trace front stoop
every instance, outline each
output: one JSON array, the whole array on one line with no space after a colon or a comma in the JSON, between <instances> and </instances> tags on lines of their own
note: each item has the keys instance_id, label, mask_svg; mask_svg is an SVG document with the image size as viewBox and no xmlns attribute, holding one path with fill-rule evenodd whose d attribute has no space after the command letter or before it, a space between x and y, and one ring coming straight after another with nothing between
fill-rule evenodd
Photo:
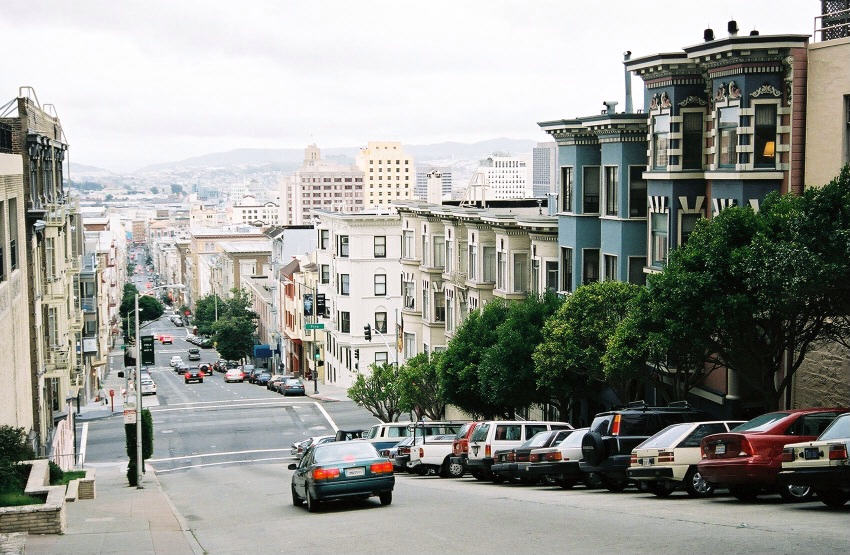
<instances>
[{"instance_id":1,"label":"front stoop","mask_svg":"<svg viewBox=\"0 0 850 555\"><path fill-rule=\"evenodd\" d=\"M24 492L29 495L46 495L46 500L44 504L13 507L0 507L0 533L26 532L32 534L63 534L66 528L65 496L66 492L65 486L49 486L49 462L44 459L30 461L24 461L23 464L31 464L31 469Z\"/></svg>"}]
</instances>

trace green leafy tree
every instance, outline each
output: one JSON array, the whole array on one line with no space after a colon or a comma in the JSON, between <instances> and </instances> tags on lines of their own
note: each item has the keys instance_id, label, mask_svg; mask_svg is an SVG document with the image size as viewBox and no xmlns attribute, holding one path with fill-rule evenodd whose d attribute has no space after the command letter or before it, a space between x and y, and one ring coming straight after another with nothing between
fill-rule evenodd
<instances>
[{"instance_id":1,"label":"green leafy tree","mask_svg":"<svg viewBox=\"0 0 850 555\"><path fill-rule=\"evenodd\" d=\"M436 352L429 355L422 353L414 356L399 368L397 381L400 400L399 407L402 412L413 412L417 419L428 418L432 420L438 420L443 417L446 405L440 392L437 369L442 353Z\"/></svg>"},{"instance_id":2,"label":"green leafy tree","mask_svg":"<svg viewBox=\"0 0 850 555\"><path fill-rule=\"evenodd\" d=\"M371 372L367 375L358 374L353 385L347 391L348 397L358 405L363 407L382 422L395 422L403 412L401 408L401 396L399 390L398 374L393 364L386 363L370 365Z\"/></svg>"},{"instance_id":3,"label":"green leafy tree","mask_svg":"<svg viewBox=\"0 0 850 555\"><path fill-rule=\"evenodd\" d=\"M542 340L536 347L532 356L538 386L559 409L562 415L570 414L572 400L592 395L608 384L622 397L628 397L631 383L627 382L606 382L602 361L608 343L621 320L626 316L629 304L638 292L638 286L622 282L606 281L581 286L567 298L554 315L547 320L542 331Z\"/></svg>"},{"instance_id":4,"label":"green leafy tree","mask_svg":"<svg viewBox=\"0 0 850 555\"><path fill-rule=\"evenodd\" d=\"M498 299L494 299L486 304L482 309L472 310L447 346L438 364L439 387L445 401L454 405L476 417L480 416L489 417L501 414L502 406L493 404L483 393L479 366L486 351L496 344L498 337L495 329L507 318L508 308L504 302Z\"/></svg>"},{"instance_id":5,"label":"green leafy tree","mask_svg":"<svg viewBox=\"0 0 850 555\"><path fill-rule=\"evenodd\" d=\"M548 293L543 296L531 295L521 301L509 303L503 320L495 329L495 342L482 355L478 373L480 383L481 395L493 409L496 414L513 417L516 411L527 408L534 403L549 401L545 395L538 390L532 357L535 348L542 341L542 329L547 319L556 312L562 302L556 294Z\"/></svg>"},{"instance_id":6,"label":"green leafy tree","mask_svg":"<svg viewBox=\"0 0 850 555\"><path fill-rule=\"evenodd\" d=\"M210 294L197 300L195 304L194 324L198 329L198 333L202 335L211 335L213 332L213 325L216 320L216 314L218 311L218 317L227 316L231 315L230 309L223 299L214 294Z\"/></svg>"},{"instance_id":7,"label":"green leafy tree","mask_svg":"<svg viewBox=\"0 0 850 555\"><path fill-rule=\"evenodd\" d=\"M132 283L127 283L124 287L122 300L119 310L119 314L122 320L122 328L125 341L135 337L135 296L138 292L137 288ZM164 312L164 307L160 301L153 297L148 295L141 295L139 298L139 306L140 310L139 319L140 325L146 322L155 320L162 316Z\"/></svg>"},{"instance_id":8,"label":"green leafy tree","mask_svg":"<svg viewBox=\"0 0 850 555\"><path fill-rule=\"evenodd\" d=\"M255 320L244 317L235 317L227 316L218 320L213 326L213 339L216 344L216 349L223 358L229 360L237 360L248 357L251 353L254 344L253 337L256 327Z\"/></svg>"}]
</instances>

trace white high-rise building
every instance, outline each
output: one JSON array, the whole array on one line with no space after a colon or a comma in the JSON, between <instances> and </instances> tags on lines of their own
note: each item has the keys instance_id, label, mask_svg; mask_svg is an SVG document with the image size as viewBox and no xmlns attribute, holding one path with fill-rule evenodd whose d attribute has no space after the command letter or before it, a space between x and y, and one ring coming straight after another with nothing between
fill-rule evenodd
<instances>
[{"instance_id":1,"label":"white high-rise building","mask_svg":"<svg viewBox=\"0 0 850 555\"><path fill-rule=\"evenodd\" d=\"M533 148L532 157L532 192L534 197L545 197L551 193L555 193L557 189L556 157L557 153L557 148L555 142L543 142L538 144Z\"/></svg>"},{"instance_id":2,"label":"white high-rise building","mask_svg":"<svg viewBox=\"0 0 850 555\"><path fill-rule=\"evenodd\" d=\"M364 206L363 189L364 185L363 172L356 167L339 165L321 159L320 149L313 143L305 148L305 154L302 166L294 175L285 177L281 184L280 209L280 220L283 225L301 225L309 223L311 212L319 209L332 211L351 212L362 210Z\"/></svg>"},{"instance_id":3,"label":"white high-rise building","mask_svg":"<svg viewBox=\"0 0 850 555\"><path fill-rule=\"evenodd\" d=\"M400 142L384 142L370 141L366 148L361 149L357 156L356 163L363 173L364 179L364 201L366 206L371 207L387 206L394 201L413 198L415 181L415 170L413 158L404 151Z\"/></svg>"},{"instance_id":4,"label":"white high-rise building","mask_svg":"<svg viewBox=\"0 0 850 555\"><path fill-rule=\"evenodd\" d=\"M487 200L522 198L532 198L531 168L527 157L518 157L494 154L481 161L481 165L475 171L471 180L470 187L483 188Z\"/></svg>"}]
</instances>

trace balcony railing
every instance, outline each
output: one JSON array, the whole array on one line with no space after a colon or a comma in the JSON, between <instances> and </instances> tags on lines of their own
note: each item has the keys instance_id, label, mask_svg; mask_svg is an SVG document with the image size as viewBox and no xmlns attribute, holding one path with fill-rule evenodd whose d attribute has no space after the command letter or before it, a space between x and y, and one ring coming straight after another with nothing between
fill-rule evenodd
<instances>
[{"instance_id":1,"label":"balcony railing","mask_svg":"<svg viewBox=\"0 0 850 555\"><path fill-rule=\"evenodd\" d=\"M814 26L813 39L823 41L832 40L840 38L850 37L850 10L846 1L838 0L827 0L823 6L823 14L814 18Z\"/></svg>"}]
</instances>

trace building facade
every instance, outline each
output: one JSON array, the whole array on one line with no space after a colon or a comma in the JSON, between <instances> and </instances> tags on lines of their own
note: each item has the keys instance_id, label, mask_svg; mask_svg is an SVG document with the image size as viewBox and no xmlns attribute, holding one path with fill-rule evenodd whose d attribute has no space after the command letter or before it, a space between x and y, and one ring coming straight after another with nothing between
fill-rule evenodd
<instances>
[{"instance_id":1,"label":"building facade","mask_svg":"<svg viewBox=\"0 0 850 555\"><path fill-rule=\"evenodd\" d=\"M482 160L479 167L475 170L470 183L470 189L479 188L483 189L484 198L488 200L513 199L528 198L532 197L531 166L526 158L506 155L497 155L493 154Z\"/></svg>"},{"instance_id":2,"label":"building facade","mask_svg":"<svg viewBox=\"0 0 850 555\"><path fill-rule=\"evenodd\" d=\"M236 224L246 224L260 227L276 225L279 223L280 215L280 206L273 202L258 203L256 197L250 196L246 196L241 199L238 204L232 205L232 212L231 223Z\"/></svg>"},{"instance_id":3,"label":"building facade","mask_svg":"<svg viewBox=\"0 0 850 555\"><path fill-rule=\"evenodd\" d=\"M314 144L305 148L304 160L300 169L292 176L286 178L281 182L280 223L286 225L299 225L310 224L312 210L325 210L349 212L361 211L364 206L364 172L356 166L346 166L332 163L322 159L320 149Z\"/></svg>"},{"instance_id":4,"label":"building facade","mask_svg":"<svg viewBox=\"0 0 850 555\"><path fill-rule=\"evenodd\" d=\"M357 167L363 172L364 186L364 203L366 207L386 207L395 201L413 198L415 183L415 170L413 158L405 152L400 142L383 141L369 141L367 147L361 149L356 158Z\"/></svg>"},{"instance_id":5,"label":"building facade","mask_svg":"<svg viewBox=\"0 0 850 555\"><path fill-rule=\"evenodd\" d=\"M541 142L534 147L532 153L532 196L537 197L545 197L550 194L556 194L557 178L557 147L555 143L551 142Z\"/></svg>"},{"instance_id":6,"label":"building facade","mask_svg":"<svg viewBox=\"0 0 850 555\"><path fill-rule=\"evenodd\" d=\"M434 203L433 199L435 194L438 194L441 199L451 199L453 192L453 180L451 168L445 167L425 166L416 168L416 181L413 198L427 202ZM435 190L435 184L432 183L435 178L439 180L439 186Z\"/></svg>"},{"instance_id":7,"label":"building facade","mask_svg":"<svg viewBox=\"0 0 850 555\"><path fill-rule=\"evenodd\" d=\"M345 214L320 211L316 229L318 244L316 255L318 282L317 295L324 295L324 313L317 316L317 323L325 323L324 362L324 381L347 387L353 384L357 372L366 372L372 363L395 362L397 354L396 331L400 322L401 299L400 230L398 213L365 212L356 214ZM372 341L367 343L364 338L364 327L368 324L372 330Z\"/></svg>"}]
</instances>

